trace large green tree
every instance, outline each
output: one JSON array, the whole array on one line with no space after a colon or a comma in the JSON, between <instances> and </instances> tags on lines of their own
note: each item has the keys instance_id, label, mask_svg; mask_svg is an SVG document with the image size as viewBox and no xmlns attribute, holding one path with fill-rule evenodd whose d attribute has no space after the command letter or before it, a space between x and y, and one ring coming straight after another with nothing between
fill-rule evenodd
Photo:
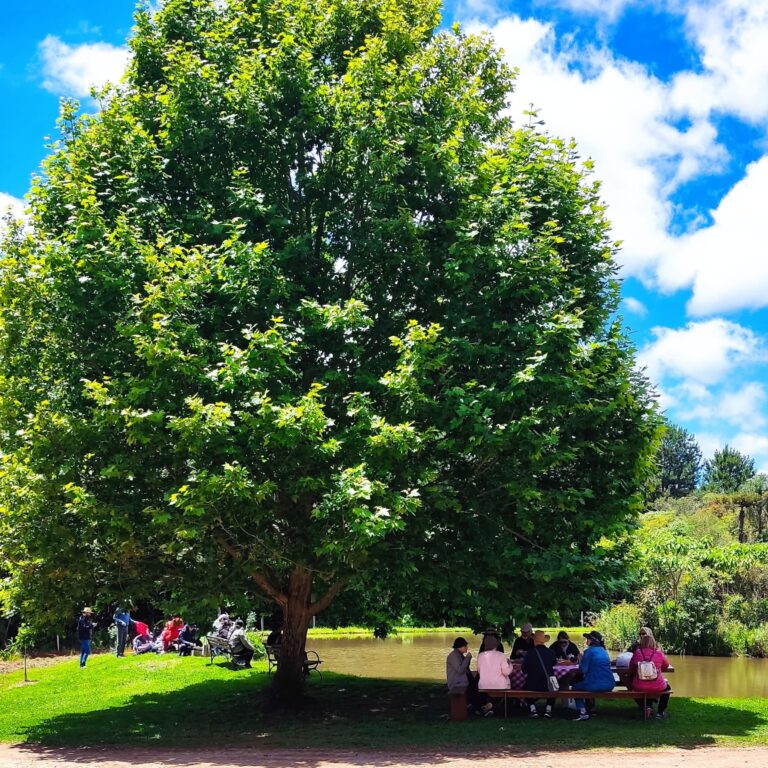
<instances>
[{"instance_id":1,"label":"large green tree","mask_svg":"<svg viewBox=\"0 0 768 768\"><path fill-rule=\"evenodd\" d=\"M754 459L727 445L721 450L716 450L712 459L706 461L704 466L703 487L708 490L726 493L733 493L737 491L749 480L755 476Z\"/></svg>"},{"instance_id":2,"label":"large green tree","mask_svg":"<svg viewBox=\"0 0 768 768\"><path fill-rule=\"evenodd\" d=\"M121 88L102 93L99 115L78 117L72 104L62 115L63 136L31 190L29 228L13 230L3 243L0 291L0 436L2 440L0 555L10 575L3 594L33 624L60 623L78 601L241 593L251 585L282 608L285 632L277 684L283 692L298 688L307 625L346 585L367 589L385 605L466 615L525 613L604 593L623 551L616 544L633 516L652 461L657 424L650 394L615 314L618 291L611 243L598 188L574 146L505 117L514 77L488 38L437 31L436 0L168 0L156 14L138 11L129 71Z\"/></svg>"},{"instance_id":3,"label":"large green tree","mask_svg":"<svg viewBox=\"0 0 768 768\"><path fill-rule=\"evenodd\" d=\"M659 490L673 497L685 496L695 490L701 470L702 458L701 450L693 435L684 428L668 422L665 426L664 434L657 457L659 468Z\"/></svg>"}]
</instances>

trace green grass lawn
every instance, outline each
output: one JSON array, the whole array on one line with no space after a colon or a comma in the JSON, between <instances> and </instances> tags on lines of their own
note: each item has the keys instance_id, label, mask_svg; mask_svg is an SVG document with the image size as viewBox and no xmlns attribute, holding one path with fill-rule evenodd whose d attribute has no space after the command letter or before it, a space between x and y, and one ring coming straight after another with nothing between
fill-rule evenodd
<instances>
[{"instance_id":1,"label":"green grass lawn","mask_svg":"<svg viewBox=\"0 0 768 768\"><path fill-rule=\"evenodd\" d=\"M584 723L571 722L571 710L559 710L554 721L532 721L517 715L506 720L473 718L463 723L447 722L447 702L443 687L437 684L387 681L326 674L322 680L314 676L308 686L308 702L295 714L271 713L266 703L265 691L269 681L263 662L251 670L236 671L223 661L208 667L206 659L169 656L116 657L103 655L92 657L85 670L80 670L76 660L30 670L31 683L24 684L22 671L0 675L0 741L64 745L120 744L162 745L250 744L274 747L391 748L413 746L473 750L509 746L586 749L612 747L646 747L768 743L768 701L761 699L672 699L669 721L644 723L636 719L635 707L628 702L600 703L599 717Z\"/></svg>"}]
</instances>

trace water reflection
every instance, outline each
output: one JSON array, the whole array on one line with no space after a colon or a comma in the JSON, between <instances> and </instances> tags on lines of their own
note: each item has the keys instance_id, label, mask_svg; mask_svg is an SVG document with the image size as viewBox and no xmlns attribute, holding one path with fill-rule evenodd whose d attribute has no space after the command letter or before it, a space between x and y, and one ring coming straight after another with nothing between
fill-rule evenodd
<instances>
[{"instance_id":1,"label":"water reflection","mask_svg":"<svg viewBox=\"0 0 768 768\"><path fill-rule=\"evenodd\" d=\"M394 679L445 680L445 657L450 651L455 634L437 633L428 635L411 635L393 636L381 641L372 637L341 639L309 639L307 647L317 650L324 661L323 670L363 676ZM768 659L722 658L687 656L669 656L676 670L669 678L676 695L699 697L768 697ZM473 670L481 637L468 637L473 655Z\"/></svg>"}]
</instances>

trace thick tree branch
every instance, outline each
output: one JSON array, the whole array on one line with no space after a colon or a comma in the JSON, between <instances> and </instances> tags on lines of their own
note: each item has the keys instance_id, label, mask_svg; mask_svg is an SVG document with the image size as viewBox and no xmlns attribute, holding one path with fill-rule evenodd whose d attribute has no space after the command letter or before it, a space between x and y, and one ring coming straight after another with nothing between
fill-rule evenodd
<instances>
[{"instance_id":1,"label":"thick tree branch","mask_svg":"<svg viewBox=\"0 0 768 768\"><path fill-rule=\"evenodd\" d=\"M282 607L286 606L288 599L286 595L281 592L262 574L258 573L252 574L252 578L265 594L276 602Z\"/></svg>"},{"instance_id":2,"label":"thick tree branch","mask_svg":"<svg viewBox=\"0 0 768 768\"><path fill-rule=\"evenodd\" d=\"M310 605L308 609L309 616L313 616L319 613L329 606L330 604L346 584L346 580L342 579L334 583L326 592L322 597Z\"/></svg>"}]
</instances>

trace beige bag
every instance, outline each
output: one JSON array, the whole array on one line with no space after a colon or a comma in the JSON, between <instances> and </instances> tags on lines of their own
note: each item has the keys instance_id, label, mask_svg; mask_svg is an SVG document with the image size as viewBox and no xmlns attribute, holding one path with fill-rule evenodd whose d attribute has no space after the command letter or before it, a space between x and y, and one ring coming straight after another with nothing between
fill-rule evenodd
<instances>
[{"instance_id":1,"label":"beige bag","mask_svg":"<svg viewBox=\"0 0 768 768\"><path fill-rule=\"evenodd\" d=\"M638 679L644 681L655 681L658 677L658 670L655 663L651 660L646 659L643 655L643 660L638 663L637 674Z\"/></svg>"}]
</instances>

